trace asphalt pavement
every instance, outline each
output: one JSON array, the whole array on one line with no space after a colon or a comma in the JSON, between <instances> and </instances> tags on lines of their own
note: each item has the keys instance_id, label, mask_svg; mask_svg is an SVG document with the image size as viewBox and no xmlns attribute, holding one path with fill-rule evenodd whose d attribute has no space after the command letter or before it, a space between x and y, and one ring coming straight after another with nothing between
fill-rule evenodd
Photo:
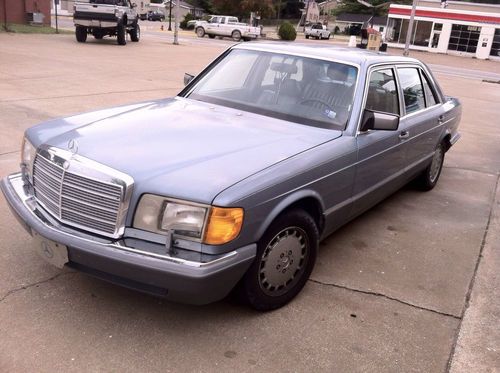
<instances>
[{"instance_id":1,"label":"asphalt pavement","mask_svg":"<svg viewBox=\"0 0 500 373\"><path fill-rule=\"evenodd\" d=\"M355 372L494 372L500 370L500 305L499 301L500 233L500 128L500 85L483 81L482 73L498 71L499 63L423 53L414 54L432 66L446 94L458 96L463 103L462 138L447 155L441 179L434 190L425 194L408 186L323 241L316 268L302 293L290 305L270 313L257 313L228 300L202 307L173 304L96 280L80 273L53 268L35 256L31 239L11 216L4 199L0 196L0 372L108 372L228 371ZM169 32L144 29L141 42L118 46L113 39L78 44L72 35L16 35L0 33L0 178L18 171L23 130L41 121L85 111L174 95L182 88L183 72L196 73L232 43L228 40L200 39L183 33L180 46L172 46Z\"/></svg>"}]
</instances>

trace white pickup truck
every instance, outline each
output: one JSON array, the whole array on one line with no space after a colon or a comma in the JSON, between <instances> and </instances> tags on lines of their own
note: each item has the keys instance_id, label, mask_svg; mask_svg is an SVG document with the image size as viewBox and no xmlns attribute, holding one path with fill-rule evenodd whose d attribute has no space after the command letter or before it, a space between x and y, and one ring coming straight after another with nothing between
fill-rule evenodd
<instances>
[{"instance_id":1,"label":"white pickup truck","mask_svg":"<svg viewBox=\"0 0 500 373\"><path fill-rule=\"evenodd\" d=\"M78 42L85 42L89 33L97 39L101 39L105 36L116 36L119 45L126 45L126 34L130 34L130 39L134 42L138 42L140 37L140 28L138 22L138 15L136 9L136 4L128 0L78 0L74 5L74 15L73 17L76 30L76 38Z\"/></svg>"},{"instance_id":2,"label":"white pickup truck","mask_svg":"<svg viewBox=\"0 0 500 373\"><path fill-rule=\"evenodd\" d=\"M229 16L224 16L212 15L208 21L197 21L194 28L198 37L203 37L207 35L211 38L215 38L216 36L223 37L231 37L234 41L238 41L242 40L247 41L258 38L261 33L260 27L253 27L244 23L240 23L237 17Z\"/></svg>"},{"instance_id":3,"label":"white pickup truck","mask_svg":"<svg viewBox=\"0 0 500 373\"><path fill-rule=\"evenodd\" d=\"M305 28L304 34L306 39L312 38L321 39L330 39L331 35L330 31L326 29L326 26L325 26L320 23L316 23L309 26Z\"/></svg>"}]
</instances>

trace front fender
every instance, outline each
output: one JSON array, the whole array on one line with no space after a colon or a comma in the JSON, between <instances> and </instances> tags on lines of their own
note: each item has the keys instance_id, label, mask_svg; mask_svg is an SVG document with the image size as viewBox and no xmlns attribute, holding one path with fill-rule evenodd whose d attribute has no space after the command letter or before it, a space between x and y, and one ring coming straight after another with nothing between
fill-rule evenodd
<instances>
[{"instance_id":1,"label":"front fender","mask_svg":"<svg viewBox=\"0 0 500 373\"><path fill-rule=\"evenodd\" d=\"M309 199L313 199L319 204L322 215L325 209L324 203L320 195L316 191L309 189L304 190L296 191L282 199L282 200L273 207L271 211L267 216L265 220L263 220L256 231L255 238L256 243L260 239L272 223L278 216L290 207L295 204L303 200Z\"/></svg>"}]
</instances>

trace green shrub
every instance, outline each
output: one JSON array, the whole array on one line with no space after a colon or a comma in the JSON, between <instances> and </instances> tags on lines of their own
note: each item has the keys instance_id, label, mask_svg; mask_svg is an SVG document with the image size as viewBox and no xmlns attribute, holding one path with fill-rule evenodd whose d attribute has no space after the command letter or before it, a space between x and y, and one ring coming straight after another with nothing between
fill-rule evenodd
<instances>
[{"instance_id":1,"label":"green shrub","mask_svg":"<svg viewBox=\"0 0 500 373\"><path fill-rule=\"evenodd\" d=\"M182 29L187 29L187 25L188 21L194 20L195 18L191 13L187 13L182 21L180 22L179 27Z\"/></svg>"},{"instance_id":2,"label":"green shrub","mask_svg":"<svg viewBox=\"0 0 500 373\"><path fill-rule=\"evenodd\" d=\"M285 21L281 25L278 32L280 39L292 41L296 39L297 34L295 28L290 23Z\"/></svg>"}]
</instances>

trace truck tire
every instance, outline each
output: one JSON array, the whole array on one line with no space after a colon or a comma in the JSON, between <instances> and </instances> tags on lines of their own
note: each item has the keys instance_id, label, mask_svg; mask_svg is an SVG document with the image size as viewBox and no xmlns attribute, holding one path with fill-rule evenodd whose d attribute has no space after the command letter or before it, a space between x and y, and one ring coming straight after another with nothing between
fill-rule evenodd
<instances>
[{"instance_id":1,"label":"truck tire","mask_svg":"<svg viewBox=\"0 0 500 373\"><path fill-rule=\"evenodd\" d=\"M234 30L231 35L231 36L234 41L239 42L241 39L241 32L238 30Z\"/></svg>"},{"instance_id":2,"label":"truck tire","mask_svg":"<svg viewBox=\"0 0 500 373\"><path fill-rule=\"evenodd\" d=\"M117 41L119 45L126 45L127 41L126 40L126 30L125 26L122 21L120 21L117 26Z\"/></svg>"},{"instance_id":3,"label":"truck tire","mask_svg":"<svg viewBox=\"0 0 500 373\"><path fill-rule=\"evenodd\" d=\"M201 38L205 36L205 31L203 27L199 27L197 28L196 29L196 35Z\"/></svg>"},{"instance_id":4,"label":"truck tire","mask_svg":"<svg viewBox=\"0 0 500 373\"><path fill-rule=\"evenodd\" d=\"M76 40L81 43L82 43L86 42L87 36L87 29L85 26L81 26L77 25L75 30Z\"/></svg>"},{"instance_id":5,"label":"truck tire","mask_svg":"<svg viewBox=\"0 0 500 373\"><path fill-rule=\"evenodd\" d=\"M305 35L305 38L308 39L309 39L309 35Z\"/></svg>"},{"instance_id":6,"label":"truck tire","mask_svg":"<svg viewBox=\"0 0 500 373\"><path fill-rule=\"evenodd\" d=\"M140 38L140 27L138 23L139 22L136 22L133 27L133 28L130 32L131 41L134 42L139 42Z\"/></svg>"}]
</instances>

